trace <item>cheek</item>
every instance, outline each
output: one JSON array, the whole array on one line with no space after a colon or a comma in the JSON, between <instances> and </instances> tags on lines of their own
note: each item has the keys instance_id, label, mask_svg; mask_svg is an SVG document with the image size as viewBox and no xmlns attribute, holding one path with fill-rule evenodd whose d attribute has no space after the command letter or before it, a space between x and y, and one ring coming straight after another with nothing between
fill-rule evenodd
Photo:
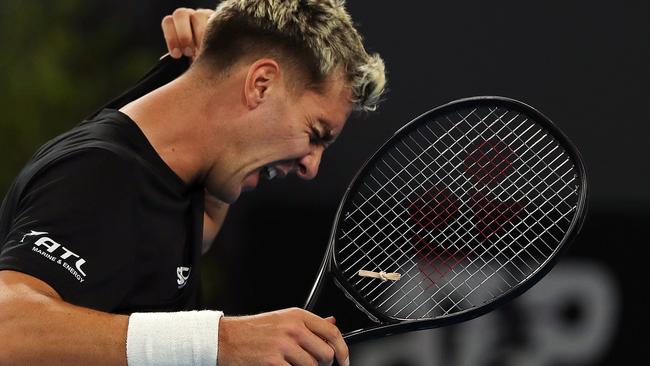
<instances>
[{"instance_id":1,"label":"cheek","mask_svg":"<svg viewBox=\"0 0 650 366\"><path fill-rule=\"evenodd\" d=\"M286 148L292 150L303 147L309 144L310 139L309 137L310 135L303 126L290 125L286 122L282 129L279 129L273 132L273 136L275 141L280 143Z\"/></svg>"},{"instance_id":2,"label":"cheek","mask_svg":"<svg viewBox=\"0 0 650 366\"><path fill-rule=\"evenodd\" d=\"M304 135L297 136L292 139L285 144L287 151L296 157L299 157L310 153L312 148L312 144L310 143L310 139L308 135L302 134Z\"/></svg>"}]
</instances>

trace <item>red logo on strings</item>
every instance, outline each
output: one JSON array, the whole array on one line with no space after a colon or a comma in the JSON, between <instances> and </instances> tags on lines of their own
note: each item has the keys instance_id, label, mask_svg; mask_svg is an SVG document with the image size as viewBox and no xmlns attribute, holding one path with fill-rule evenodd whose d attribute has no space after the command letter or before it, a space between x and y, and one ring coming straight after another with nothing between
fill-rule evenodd
<instances>
[{"instance_id":1,"label":"red logo on strings","mask_svg":"<svg viewBox=\"0 0 650 366\"><path fill-rule=\"evenodd\" d=\"M464 160L464 171L472 177L474 181L483 185L487 185L494 182L499 182L511 173L512 169L512 162L516 157L512 149L506 144L500 140L490 139L474 145L473 150L468 154Z\"/></svg>"},{"instance_id":2,"label":"red logo on strings","mask_svg":"<svg viewBox=\"0 0 650 366\"><path fill-rule=\"evenodd\" d=\"M418 195L409 201L408 212L415 225L412 242L419 258L418 269L430 281L429 287L447 274L471 253L480 254L475 251L486 248L469 248L463 235L467 228L461 226L456 230L443 231L458 218L460 206L464 203L449 189L435 186L422 195ZM508 224L514 224L523 217L526 204L513 200L498 200L493 193L482 194L478 189L485 188L489 193L496 184L505 180L513 172L513 161L517 158L513 150L501 140L492 139L476 143L463 160L463 172L469 176L475 186L467 191L467 203L473 214L471 219L474 224L476 237L484 247L495 235L505 233ZM433 237L446 244L431 243Z\"/></svg>"}]
</instances>

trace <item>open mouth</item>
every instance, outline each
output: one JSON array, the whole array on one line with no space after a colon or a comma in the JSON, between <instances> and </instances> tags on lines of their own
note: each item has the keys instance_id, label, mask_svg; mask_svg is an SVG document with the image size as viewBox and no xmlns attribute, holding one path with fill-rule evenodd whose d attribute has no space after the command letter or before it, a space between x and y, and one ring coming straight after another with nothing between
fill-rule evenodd
<instances>
[{"instance_id":1,"label":"open mouth","mask_svg":"<svg viewBox=\"0 0 650 366\"><path fill-rule=\"evenodd\" d=\"M279 172L277 168L270 166L266 166L262 168L260 172L261 176L268 180L271 180L278 176Z\"/></svg>"}]
</instances>

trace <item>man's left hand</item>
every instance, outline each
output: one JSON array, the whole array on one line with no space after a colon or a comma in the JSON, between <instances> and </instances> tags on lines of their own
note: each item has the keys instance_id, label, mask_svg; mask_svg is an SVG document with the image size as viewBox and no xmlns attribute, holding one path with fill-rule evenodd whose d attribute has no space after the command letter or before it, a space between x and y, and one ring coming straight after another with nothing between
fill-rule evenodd
<instances>
[{"instance_id":1,"label":"man's left hand","mask_svg":"<svg viewBox=\"0 0 650 366\"><path fill-rule=\"evenodd\" d=\"M209 17L215 12L210 9L200 9L178 8L172 14L164 17L161 24L168 51L173 58L179 58L184 55L190 57L194 60L201 50L201 45Z\"/></svg>"}]
</instances>

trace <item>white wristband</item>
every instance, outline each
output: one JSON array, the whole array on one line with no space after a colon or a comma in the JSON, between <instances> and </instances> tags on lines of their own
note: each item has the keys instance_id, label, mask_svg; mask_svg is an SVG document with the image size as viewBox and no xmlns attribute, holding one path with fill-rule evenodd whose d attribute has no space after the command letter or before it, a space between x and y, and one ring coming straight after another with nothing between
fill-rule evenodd
<instances>
[{"instance_id":1,"label":"white wristband","mask_svg":"<svg viewBox=\"0 0 650 366\"><path fill-rule=\"evenodd\" d=\"M217 365L219 320L224 314L219 311L193 311L189 312L157 313L133 313L129 319L127 335L127 361L129 366L179 366L184 365L213 366Z\"/></svg>"}]
</instances>

